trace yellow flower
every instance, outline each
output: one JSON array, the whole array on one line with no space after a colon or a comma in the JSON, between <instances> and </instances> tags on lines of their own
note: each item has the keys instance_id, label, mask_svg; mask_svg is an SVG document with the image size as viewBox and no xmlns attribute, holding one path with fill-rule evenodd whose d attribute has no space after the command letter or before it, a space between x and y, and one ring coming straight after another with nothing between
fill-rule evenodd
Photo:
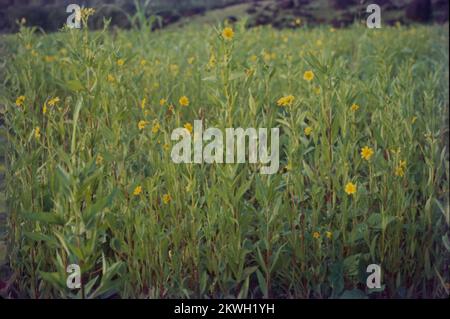
<instances>
[{"instance_id":1,"label":"yellow flower","mask_svg":"<svg viewBox=\"0 0 450 319\"><path fill-rule=\"evenodd\" d=\"M328 231L327 230L325 234L328 239L331 239L332 237L332 232Z\"/></svg>"},{"instance_id":2,"label":"yellow flower","mask_svg":"<svg viewBox=\"0 0 450 319\"><path fill-rule=\"evenodd\" d=\"M190 134L191 132L192 134L193 129L192 125L190 123L186 123L185 125L184 123L184 128L188 130Z\"/></svg>"},{"instance_id":3,"label":"yellow flower","mask_svg":"<svg viewBox=\"0 0 450 319\"><path fill-rule=\"evenodd\" d=\"M397 166L395 169L395 176L402 177L404 176L404 168L400 166Z\"/></svg>"},{"instance_id":4,"label":"yellow flower","mask_svg":"<svg viewBox=\"0 0 450 319\"><path fill-rule=\"evenodd\" d=\"M147 62L145 59L143 59L140 61L140 65L142 66L145 66Z\"/></svg>"},{"instance_id":5,"label":"yellow flower","mask_svg":"<svg viewBox=\"0 0 450 319\"><path fill-rule=\"evenodd\" d=\"M285 166L286 171L288 171L288 172L292 170L292 166L291 162L287 162L289 163Z\"/></svg>"},{"instance_id":6,"label":"yellow flower","mask_svg":"<svg viewBox=\"0 0 450 319\"><path fill-rule=\"evenodd\" d=\"M308 81L312 81L314 77L314 75L313 71L309 70L305 72L303 77L304 79L304 80Z\"/></svg>"},{"instance_id":7,"label":"yellow flower","mask_svg":"<svg viewBox=\"0 0 450 319\"><path fill-rule=\"evenodd\" d=\"M97 155L96 159L96 163L97 165L101 165L103 162L103 158L100 154L98 155Z\"/></svg>"},{"instance_id":8,"label":"yellow flower","mask_svg":"<svg viewBox=\"0 0 450 319\"><path fill-rule=\"evenodd\" d=\"M82 8L81 11L81 15L82 19L87 19L87 18L95 13L95 9L93 8Z\"/></svg>"},{"instance_id":9,"label":"yellow flower","mask_svg":"<svg viewBox=\"0 0 450 319\"><path fill-rule=\"evenodd\" d=\"M313 238L318 239L320 238L320 233L316 231L316 232L313 233Z\"/></svg>"},{"instance_id":10,"label":"yellow flower","mask_svg":"<svg viewBox=\"0 0 450 319\"><path fill-rule=\"evenodd\" d=\"M304 131L305 135L308 136L312 133L313 130L312 127L309 126L305 128Z\"/></svg>"},{"instance_id":11,"label":"yellow flower","mask_svg":"<svg viewBox=\"0 0 450 319\"><path fill-rule=\"evenodd\" d=\"M40 128L38 127L37 126L34 130L34 135L36 139L39 139L41 135L40 132Z\"/></svg>"},{"instance_id":12,"label":"yellow flower","mask_svg":"<svg viewBox=\"0 0 450 319\"><path fill-rule=\"evenodd\" d=\"M189 101L188 97L184 96L182 96L181 98L180 96L179 103L182 106L187 106L189 105Z\"/></svg>"},{"instance_id":13,"label":"yellow flower","mask_svg":"<svg viewBox=\"0 0 450 319\"><path fill-rule=\"evenodd\" d=\"M280 106L291 106L295 98L293 95L290 95L282 97L277 101L277 105Z\"/></svg>"},{"instance_id":14,"label":"yellow flower","mask_svg":"<svg viewBox=\"0 0 450 319\"><path fill-rule=\"evenodd\" d=\"M270 62L271 58L272 60L272 55L268 52L264 52L263 58L266 63Z\"/></svg>"},{"instance_id":15,"label":"yellow flower","mask_svg":"<svg viewBox=\"0 0 450 319\"><path fill-rule=\"evenodd\" d=\"M172 199L170 195L171 194L164 194L162 197L163 202L165 203L163 204L168 204L171 200Z\"/></svg>"},{"instance_id":16,"label":"yellow flower","mask_svg":"<svg viewBox=\"0 0 450 319\"><path fill-rule=\"evenodd\" d=\"M119 66L123 66L125 64L125 60L123 59L118 59L117 62L118 67Z\"/></svg>"},{"instance_id":17,"label":"yellow flower","mask_svg":"<svg viewBox=\"0 0 450 319\"><path fill-rule=\"evenodd\" d=\"M139 130L143 130L149 123L150 122L142 120L138 122L138 126Z\"/></svg>"},{"instance_id":18,"label":"yellow flower","mask_svg":"<svg viewBox=\"0 0 450 319\"><path fill-rule=\"evenodd\" d=\"M56 57L48 55L46 56L45 57L45 61L48 63L52 62L56 59L54 58Z\"/></svg>"},{"instance_id":19,"label":"yellow flower","mask_svg":"<svg viewBox=\"0 0 450 319\"><path fill-rule=\"evenodd\" d=\"M353 182L348 182L345 187L345 191L348 195L352 195L356 193L357 189L356 184L351 183Z\"/></svg>"},{"instance_id":20,"label":"yellow flower","mask_svg":"<svg viewBox=\"0 0 450 319\"><path fill-rule=\"evenodd\" d=\"M406 160L400 160L399 165L401 167L406 168L407 163Z\"/></svg>"},{"instance_id":21,"label":"yellow flower","mask_svg":"<svg viewBox=\"0 0 450 319\"><path fill-rule=\"evenodd\" d=\"M395 175L401 177L403 177L404 176L407 164L406 160L400 160L398 165L395 169Z\"/></svg>"},{"instance_id":22,"label":"yellow flower","mask_svg":"<svg viewBox=\"0 0 450 319\"><path fill-rule=\"evenodd\" d=\"M144 109L147 101L146 97L144 97L141 102L141 109Z\"/></svg>"},{"instance_id":23,"label":"yellow flower","mask_svg":"<svg viewBox=\"0 0 450 319\"><path fill-rule=\"evenodd\" d=\"M169 67L170 71L173 75L177 75L179 71L179 66L176 64L171 64Z\"/></svg>"},{"instance_id":24,"label":"yellow flower","mask_svg":"<svg viewBox=\"0 0 450 319\"><path fill-rule=\"evenodd\" d=\"M44 115L47 113L47 104L45 101L43 107L42 111Z\"/></svg>"},{"instance_id":25,"label":"yellow flower","mask_svg":"<svg viewBox=\"0 0 450 319\"><path fill-rule=\"evenodd\" d=\"M234 35L234 32L232 28L228 27L227 27L223 29L222 33L222 37L226 40L228 41L233 39Z\"/></svg>"},{"instance_id":26,"label":"yellow flower","mask_svg":"<svg viewBox=\"0 0 450 319\"><path fill-rule=\"evenodd\" d=\"M295 23L298 27L301 23L301 20L302 19L298 18L295 20Z\"/></svg>"},{"instance_id":27,"label":"yellow flower","mask_svg":"<svg viewBox=\"0 0 450 319\"><path fill-rule=\"evenodd\" d=\"M314 92L316 95L320 95L321 91L321 88L320 87L316 87L314 88Z\"/></svg>"},{"instance_id":28,"label":"yellow flower","mask_svg":"<svg viewBox=\"0 0 450 319\"><path fill-rule=\"evenodd\" d=\"M152 133L156 134L156 132L157 134L160 128L160 124L156 121L156 123L155 121L152 127Z\"/></svg>"},{"instance_id":29,"label":"yellow flower","mask_svg":"<svg viewBox=\"0 0 450 319\"><path fill-rule=\"evenodd\" d=\"M60 101L59 97L55 97L53 98L48 101L48 105L53 107L54 106Z\"/></svg>"},{"instance_id":30,"label":"yellow flower","mask_svg":"<svg viewBox=\"0 0 450 319\"><path fill-rule=\"evenodd\" d=\"M23 106L24 102L26 98L26 97L22 95L18 97L15 102L16 106L20 107Z\"/></svg>"},{"instance_id":31,"label":"yellow flower","mask_svg":"<svg viewBox=\"0 0 450 319\"><path fill-rule=\"evenodd\" d=\"M211 54L210 58L208 62L208 68L211 69L215 67L217 60L216 62L216 58L214 54Z\"/></svg>"},{"instance_id":32,"label":"yellow flower","mask_svg":"<svg viewBox=\"0 0 450 319\"><path fill-rule=\"evenodd\" d=\"M374 152L375 151L371 148L367 146L366 146L362 148L360 153L362 158L368 161L369 161L372 156L373 156Z\"/></svg>"},{"instance_id":33,"label":"yellow flower","mask_svg":"<svg viewBox=\"0 0 450 319\"><path fill-rule=\"evenodd\" d=\"M142 193L142 187L140 186L138 186L134 189L133 194L134 196L138 196L139 195Z\"/></svg>"},{"instance_id":34,"label":"yellow flower","mask_svg":"<svg viewBox=\"0 0 450 319\"><path fill-rule=\"evenodd\" d=\"M358 110L359 109L359 105L358 105L354 103L353 103L350 108L352 112L353 111L354 112Z\"/></svg>"},{"instance_id":35,"label":"yellow flower","mask_svg":"<svg viewBox=\"0 0 450 319\"><path fill-rule=\"evenodd\" d=\"M163 106L166 102L167 100L163 98L161 98L159 102L160 106Z\"/></svg>"},{"instance_id":36,"label":"yellow flower","mask_svg":"<svg viewBox=\"0 0 450 319\"><path fill-rule=\"evenodd\" d=\"M111 83L115 82L115 77L113 75L109 74L108 73L107 80L107 81Z\"/></svg>"},{"instance_id":37,"label":"yellow flower","mask_svg":"<svg viewBox=\"0 0 450 319\"><path fill-rule=\"evenodd\" d=\"M390 150L393 154L400 154L401 150L400 147L396 150L393 148Z\"/></svg>"}]
</instances>

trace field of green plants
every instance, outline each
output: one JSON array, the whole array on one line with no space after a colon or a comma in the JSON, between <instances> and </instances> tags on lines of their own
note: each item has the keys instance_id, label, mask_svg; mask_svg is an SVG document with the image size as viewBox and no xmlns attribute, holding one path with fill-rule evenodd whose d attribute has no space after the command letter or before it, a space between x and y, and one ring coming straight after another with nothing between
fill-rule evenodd
<instances>
[{"instance_id":1,"label":"field of green plants","mask_svg":"<svg viewBox=\"0 0 450 319\"><path fill-rule=\"evenodd\" d=\"M152 32L147 28L126 31L109 29L93 32L73 29L45 35L22 24L19 34L1 37L9 52L3 56L0 104L5 106L3 117L6 137L7 256L13 279L7 297L16 298L367 298L444 298L449 295L448 110L448 26L397 26L371 30L358 25L338 30L327 27L276 30L269 27L245 28L244 22L231 26L196 26ZM205 127L280 128L280 170L274 175L261 175L260 164L174 164L171 159L171 131L182 126L190 129L196 119L202 119ZM70 290L66 285L68 264L79 264L82 271L82 289ZM367 265L378 264L382 270L381 289L367 289Z\"/></svg>"}]
</instances>

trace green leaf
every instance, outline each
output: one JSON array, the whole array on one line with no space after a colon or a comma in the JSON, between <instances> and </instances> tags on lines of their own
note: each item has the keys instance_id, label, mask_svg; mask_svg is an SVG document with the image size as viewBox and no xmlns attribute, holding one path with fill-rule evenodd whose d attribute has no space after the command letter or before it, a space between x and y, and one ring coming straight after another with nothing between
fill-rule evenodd
<instances>
[{"instance_id":1,"label":"green leaf","mask_svg":"<svg viewBox=\"0 0 450 319\"><path fill-rule=\"evenodd\" d=\"M94 217L104 209L112 204L113 200L117 193L117 189L114 189L109 196L98 199L95 204L89 206L83 214L83 220L86 225L87 229L93 226Z\"/></svg>"},{"instance_id":2,"label":"green leaf","mask_svg":"<svg viewBox=\"0 0 450 319\"><path fill-rule=\"evenodd\" d=\"M60 216L55 213L45 212L36 212L32 213L21 213L21 216L25 219L31 221L36 221L41 222L45 224L51 224L64 225L64 219Z\"/></svg>"},{"instance_id":3,"label":"green leaf","mask_svg":"<svg viewBox=\"0 0 450 319\"><path fill-rule=\"evenodd\" d=\"M65 280L67 279L63 277L62 278L60 273L58 272L47 272L39 271L39 274L43 280L62 290L63 290L67 289Z\"/></svg>"},{"instance_id":4,"label":"green leaf","mask_svg":"<svg viewBox=\"0 0 450 319\"><path fill-rule=\"evenodd\" d=\"M344 267L344 272L349 276L358 276L359 272L359 264L361 256L361 254L354 254L356 255L352 255L344 259L343 263Z\"/></svg>"},{"instance_id":5,"label":"green leaf","mask_svg":"<svg viewBox=\"0 0 450 319\"><path fill-rule=\"evenodd\" d=\"M42 233L24 231L23 233L25 236L26 237L34 241L40 242L41 241L48 243L51 246L53 246L53 248L59 247L58 243L56 240L56 239Z\"/></svg>"},{"instance_id":6,"label":"green leaf","mask_svg":"<svg viewBox=\"0 0 450 319\"><path fill-rule=\"evenodd\" d=\"M333 289L333 296L339 296L342 292L344 288L344 277L343 275L344 269L342 260L338 262L335 262L331 267L331 271L329 276L328 278L330 282L330 284Z\"/></svg>"},{"instance_id":7,"label":"green leaf","mask_svg":"<svg viewBox=\"0 0 450 319\"><path fill-rule=\"evenodd\" d=\"M84 87L80 81L78 80L69 80L66 84L67 88L72 91L76 91L74 92L80 91L84 89Z\"/></svg>"},{"instance_id":8,"label":"green leaf","mask_svg":"<svg viewBox=\"0 0 450 319\"><path fill-rule=\"evenodd\" d=\"M259 269L256 272L259 285L259 287L265 298L269 297L268 296L268 289L266 283L266 282L263 275Z\"/></svg>"},{"instance_id":9,"label":"green leaf","mask_svg":"<svg viewBox=\"0 0 450 319\"><path fill-rule=\"evenodd\" d=\"M83 99L84 98L80 97L77 102L74 113L73 117L72 126L73 124L72 137L71 145L72 163L76 162L74 160L75 155L76 141L76 132L77 124L79 116L80 111L83 104Z\"/></svg>"}]
</instances>

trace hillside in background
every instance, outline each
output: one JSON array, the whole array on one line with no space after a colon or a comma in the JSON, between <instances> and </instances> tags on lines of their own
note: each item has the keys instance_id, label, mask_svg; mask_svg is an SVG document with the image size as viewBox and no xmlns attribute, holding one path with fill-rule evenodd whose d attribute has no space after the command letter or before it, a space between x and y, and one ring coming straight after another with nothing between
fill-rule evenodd
<instances>
[{"instance_id":1,"label":"hillside in background","mask_svg":"<svg viewBox=\"0 0 450 319\"><path fill-rule=\"evenodd\" d=\"M48 1L40 0L0 0L0 31L5 32L13 32L17 30L17 20L25 17L28 25L38 26L47 31L55 31L62 27L69 15L66 11L67 4L78 3L83 6L96 8L96 14L91 21L92 28L100 28L103 24L103 18L110 18L112 25L123 28L130 28L133 24L133 17L138 11L144 13L147 17L156 16L154 27L159 28L173 24L180 25L193 22L208 23L215 23L224 19L235 20L246 16L251 26L270 24L278 28L295 27L300 19L309 25L328 24L339 27L348 25L367 16L365 9L369 3L378 3L382 8L382 18L384 24L392 24L398 21L403 23L418 22L436 22L440 23L448 21L448 0L380 0L376 1L340 0L191 0L165 0L141 1L109 0L105 1L93 0L82 1L66 0L60 1L52 0Z\"/></svg>"}]
</instances>

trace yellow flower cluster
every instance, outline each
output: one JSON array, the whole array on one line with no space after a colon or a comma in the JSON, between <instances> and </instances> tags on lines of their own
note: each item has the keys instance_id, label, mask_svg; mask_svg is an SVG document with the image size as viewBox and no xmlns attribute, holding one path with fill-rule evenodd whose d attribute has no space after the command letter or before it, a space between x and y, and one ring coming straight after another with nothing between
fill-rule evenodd
<instances>
[{"instance_id":1,"label":"yellow flower cluster","mask_svg":"<svg viewBox=\"0 0 450 319\"><path fill-rule=\"evenodd\" d=\"M356 184L352 183L353 182L348 182L345 187L345 191L348 195L352 195L356 194L357 190L357 188Z\"/></svg>"},{"instance_id":2,"label":"yellow flower cluster","mask_svg":"<svg viewBox=\"0 0 450 319\"><path fill-rule=\"evenodd\" d=\"M152 128L152 133L154 134L158 133L158 132L160 129L160 125L158 121L154 121Z\"/></svg>"},{"instance_id":3,"label":"yellow flower cluster","mask_svg":"<svg viewBox=\"0 0 450 319\"><path fill-rule=\"evenodd\" d=\"M351 110L351 111L355 112L356 111L360 108L359 105L358 105L354 103L353 103L350 108Z\"/></svg>"},{"instance_id":4,"label":"yellow flower cluster","mask_svg":"<svg viewBox=\"0 0 450 319\"><path fill-rule=\"evenodd\" d=\"M191 132L192 134L193 128L192 126L191 123L186 123L185 125L184 123L184 128L188 130L190 134Z\"/></svg>"},{"instance_id":5,"label":"yellow flower cluster","mask_svg":"<svg viewBox=\"0 0 450 319\"><path fill-rule=\"evenodd\" d=\"M400 160L398 165L396 166L394 174L399 177L403 177L405 173L406 167L407 165L406 160Z\"/></svg>"},{"instance_id":6,"label":"yellow flower cluster","mask_svg":"<svg viewBox=\"0 0 450 319\"><path fill-rule=\"evenodd\" d=\"M142 120L138 122L138 126L139 130L143 130L149 123L148 121Z\"/></svg>"},{"instance_id":7,"label":"yellow flower cluster","mask_svg":"<svg viewBox=\"0 0 450 319\"><path fill-rule=\"evenodd\" d=\"M164 194L162 197L162 199L164 203L164 204L168 204L172 199L170 195L171 194Z\"/></svg>"},{"instance_id":8,"label":"yellow flower cluster","mask_svg":"<svg viewBox=\"0 0 450 319\"><path fill-rule=\"evenodd\" d=\"M288 95L288 96L281 97L277 102L277 105L280 106L291 106L293 103L295 99L296 98L292 95Z\"/></svg>"},{"instance_id":9,"label":"yellow flower cluster","mask_svg":"<svg viewBox=\"0 0 450 319\"><path fill-rule=\"evenodd\" d=\"M189 97L183 96L181 98L180 96L179 103L182 106L188 106L190 102L188 98Z\"/></svg>"},{"instance_id":10,"label":"yellow flower cluster","mask_svg":"<svg viewBox=\"0 0 450 319\"><path fill-rule=\"evenodd\" d=\"M53 98L48 101L48 105L53 107L54 106L60 101L60 98L59 97L55 97Z\"/></svg>"},{"instance_id":11,"label":"yellow flower cluster","mask_svg":"<svg viewBox=\"0 0 450 319\"><path fill-rule=\"evenodd\" d=\"M309 70L305 72L303 77L304 79L304 80L308 81L308 82L313 80L314 79L314 75L313 71Z\"/></svg>"},{"instance_id":12,"label":"yellow flower cluster","mask_svg":"<svg viewBox=\"0 0 450 319\"><path fill-rule=\"evenodd\" d=\"M138 186L134 189L133 194L134 196L138 196L139 195L142 193L142 187L140 186Z\"/></svg>"},{"instance_id":13,"label":"yellow flower cluster","mask_svg":"<svg viewBox=\"0 0 450 319\"><path fill-rule=\"evenodd\" d=\"M312 235L314 239L319 239L321 236L320 232L316 231L312 233ZM328 231L325 232L325 237L329 239L333 238L332 237L332 232Z\"/></svg>"},{"instance_id":14,"label":"yellow flower cluster","mask_svg":"<svg viewBox=\"0 0 450 319\"><path fill-rule=\"evenodd\" d=\"M94 14L95 14L95 9L93 8L82 8L81 11L81 17L82 19L86 19Z\"/></svg>"},{"instance_id":15,"label":"yellow flower cluster","mask_svg":"<svg viewBox=\"0 0 450 319\"><path fill-rule=\"evenodd\" d=\"M232 28L228 27L227 27L223 29L222 33L222 37L226 40L228 41L232 40L234 36L234 32Z\"/></svg>"},{"instance_id":16,"label":"yellow flower cluster","mask_svg":"<svg viewBox=\"0 0 450 319\"><path fill-rule=\"evenodd\" d=\"M311 135L312 131L313 131L312 127L309 126L305 128L304 131L305 135L307 136Z\"/></svg>"},{"instance_id":17,"label":"yellow flower cluster","mask_svg":"<svg viewBox=\"0 0 450 319\"><path fill-rule=\"evenodd\" d=\"M362 148L360 153L362 158L368 161L369 161L372 156L373 156L374 152L375 151L371 148L367 146L366 146Z\"/></svg>"},{"instance_id":18,"label":"yellow flower cluster","mask_svg":"<svg viewBox=\"0 0 450 319\"><path fill-rule=\"evenodd\" d=\"M26 99L26 97L22 95L18 97L15 102L16 106L21 107L23 106Z\"/></svg>"},{"instance_id":19,"label":"yellow flower cluster","mask_svg":"<svg viewBox=\"0 0 450 319\"><path fill-rule=\"evenodd\" d=\"M38 127L37 126L34 130L34 135L36 139L39 139L41 135L40 132L40 128Z\"/></svg>"}]
</instances>

